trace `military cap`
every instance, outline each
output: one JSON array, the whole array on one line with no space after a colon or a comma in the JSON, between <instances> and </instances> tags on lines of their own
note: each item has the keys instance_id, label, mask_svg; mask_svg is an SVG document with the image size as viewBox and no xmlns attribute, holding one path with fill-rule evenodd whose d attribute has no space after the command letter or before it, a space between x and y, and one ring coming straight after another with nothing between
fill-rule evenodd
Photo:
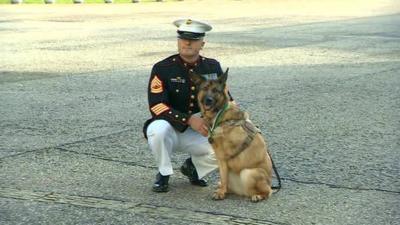
<instances>
[{"instance_id":1,"label":"military cap","mask_svg":"<svg viewBox=\"0 0 400 225\"><path fill-rule=\"evenodd\" d=\"M209 24L197 20L187 19L180 19L173 22L173 23L177 28L178 38L185 39L194 40L198 40L204 37L206 32L210 31L212 28Z\"/></svg>"}]
</instances>

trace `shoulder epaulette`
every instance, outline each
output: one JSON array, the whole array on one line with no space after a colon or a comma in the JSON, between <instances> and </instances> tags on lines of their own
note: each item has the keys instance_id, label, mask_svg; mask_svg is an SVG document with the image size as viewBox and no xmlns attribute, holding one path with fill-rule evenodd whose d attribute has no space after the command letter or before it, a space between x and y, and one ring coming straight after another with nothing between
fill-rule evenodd
<instances>
[{"instance_id":1,"label":"shoulder epaulette","mask_svg":"<svg viewBox=\"0 0 400 225\"><path fill-rule=\"evenodd\" d=\"M208 62L206 63L217 64L220 63L216 60L212 58L207 58L202 56L202 58L201 56L202 60Z\"/></svg>"},{"instance_id":2,"label":"shoulder epaulette","mask_svg":"<svg viewBox=\"0 0 400 225\"><path fill-rule=\"evenodd\" d=\"M171 65L175 63L176 63L178 55L174 55L170 56L156 63L155 66L161 66L163 67Z\"/></svg>"}]
</instances>

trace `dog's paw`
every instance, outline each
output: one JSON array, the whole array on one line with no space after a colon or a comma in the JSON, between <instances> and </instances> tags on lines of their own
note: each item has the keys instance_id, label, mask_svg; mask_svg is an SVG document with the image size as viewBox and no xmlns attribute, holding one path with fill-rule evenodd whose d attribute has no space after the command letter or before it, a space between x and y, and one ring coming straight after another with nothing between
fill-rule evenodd
<instances>
[{"instance_id":1,"label":"dog's paw","mask_svg":"<svg viewBox=\"0 0 400 225\"><path fill-rule=\"evenodd\" d=\"M214 193L213 198L215 200L221 200L225 199L225 192L219 189Z\"/></svg>"},{"instance_id":2,"label":"dog's paw","mask_svg":"<svg viewBox=\"0 0 400 225\"><path fill-rule=\"evenodd\" d=\"M265 199L265 196L259 195L255 195L251 196L251 201L254 202L258 202Z\"/></svg>"}]
</instances>

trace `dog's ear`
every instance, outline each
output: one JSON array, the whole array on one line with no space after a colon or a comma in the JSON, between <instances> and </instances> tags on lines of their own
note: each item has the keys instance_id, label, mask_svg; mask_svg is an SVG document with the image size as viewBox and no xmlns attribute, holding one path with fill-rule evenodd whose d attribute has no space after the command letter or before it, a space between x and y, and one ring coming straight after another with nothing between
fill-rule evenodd
<instances>
[{"instance_id":1,"label":"dog's ear","mask_svg":"<svg viewBox=\"0 0 400 225\"><path fill-rule=\"evenodd\" d=\"M204 77L193 72L189 72L189 77L197 87L198 86L203 82L207 80Z\"/></svg>"},{"instance_id":2,"label":"dog's ear","mask_svg":"<svg viewBox=\"0 0 400 225\"><path fill-rule=\"evenodd\" d=\"M226 70L218 79L220 83L225 84L226 82L227 81L229 68L226 69Z\"/></svg>"}]
</instances>

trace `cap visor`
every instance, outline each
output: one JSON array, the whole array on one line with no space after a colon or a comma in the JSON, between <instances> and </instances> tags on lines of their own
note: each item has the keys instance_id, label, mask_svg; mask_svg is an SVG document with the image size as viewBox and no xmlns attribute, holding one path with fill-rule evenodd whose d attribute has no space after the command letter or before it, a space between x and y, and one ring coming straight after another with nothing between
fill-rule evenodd
<instances>
[{"instance_id":1,"label":"cap visor","mask_svg":"<svg viewBox=\"0 0 400 225\"><path fill-rule=\"evenodd\" d=\"M205 34L204 33L200 33L186 32L178 32L178 38L182 39L193 40L199 40L203 38Z\"/></svg>"}]
</instances>

